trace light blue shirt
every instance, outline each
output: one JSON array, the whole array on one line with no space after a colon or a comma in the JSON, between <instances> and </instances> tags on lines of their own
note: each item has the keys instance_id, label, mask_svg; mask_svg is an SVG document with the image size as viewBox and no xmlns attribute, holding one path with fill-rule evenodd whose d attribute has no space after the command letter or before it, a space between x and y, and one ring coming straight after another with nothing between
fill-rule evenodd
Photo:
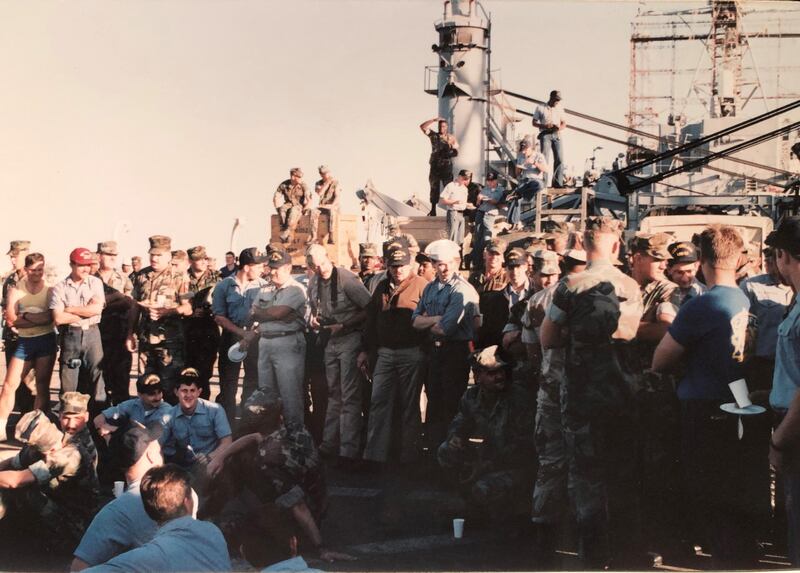
<instances>
[{"instance_id":1,"label":"light blue shirt","mask_svg":"<svg viewBox=\"0 0 800 573\"><path fill-rule=\"evenodd\" d=\"M79 283L74 282L70 275L52 287L48 304L49 309L62 311L67 307L82 307L87 306L93 301L105 305L105 297L102 280L94 276L88 276ZM84 318L72 325L76 326L88 326L98 324L102 318L99 314L88 318Z\"/></svg>"},{"instance_id":2,"label":"light blue shirt","mask_svg":"<svg viewBox=\"0 0 800 573\"><path fill-rule=\"evenodd\" d=\"M307 563L300 555L274 564L262 569L262 573L281 572L289 571L290 572L319 573L323 573L320 569L309 568Z\"/></svg>"},{"instance_id":3,"label":"light blue shirt","mask_svg":"<svg viewBox=\"0 0 800 573\"><path fill-rule=\"evenodd\" d=\"M776 281L768 274L763 274L743 280L740 284L740 288L748 298L750 302L750 312L758 318L758 332L756 342L755 355L760 357L771 358L775 356L777 337L777 330L784 317L785 312L791 301L793 294L791 288Z\"/></svg>"},{"instance_id":4,"label":"light blue shirt","mask_svg":"<svg viewBox=\"0 0 800 573\"><path fill-rule=\"evenodd\" d=\"M474 287L456 272L453 276L444 286L437 278L426 286L417 307L412 315L412 320L419 316L441 316L439 324L445 334L444 338L449 341L468 341L474 339L474 327L473 318L479 314L479 296Z\"/></svg>"},{"instance_id":5,"label":"light blue shirt","mask_svg":"<svg viewBox=\"0 0 800 573\"><path fill-rule=\"evenodd\" d=\"M190 516L184 516L168 522L158 529L154 538L147 544L122 554L103 564L84 570L91 573L106 572L130 572L134 573L159 572L206 572L231 571L231 566L226 542L220 530L212 523L196 520Z\"/></svg>"},{"instance_id":6,"label":"light blue shirt","mask_svg":"<svg viewBox=\"0 0 800 573\"><path fill-rule=\"evenodd\" d=\"M165 427L160 441L166 458L176 457L176 462L185 461L190 466L194 456L183 457L190 451L194 454L207 454L212 452L216 447L219 440L231 435L231 429L224 410L220 405L200 398L193 414L189 415L183 413L179 404L172 407L171 420Z\"/></svg>"},{"instance_id":7,"label":"light blue shirt","mask_svg":"<svg viewBox=\"0 0 800 573\"><path fill-rule=\"evenodd\" d=\"M779 411L784 411L788 409L800 385L800 306L795 302L786 318L779 325L777 331L776 359L772 387L769 400L772 408Z\"/></svg>"},{"instance_id":8,"label":"light blue shirt","mask_svg":"<svg viewBox=\"0 0 800 573\"><path fill-rule=\"evenodd\" d=\"M499 212L499 208L497 204L488 203L484 200L489 199L501 203L505 194L505 189L498 184L495 189L491 189L489 186L485 186L480 192L481 202L478 207L478 210L485 213L498 214Z\"/></svg>"},{"instance_id":9,"label":"light blue shirt","mask_svg":"<svg viewBox=\"0 0 800 573\"><path fill-rule=\"evenodd\" d=\"M135 421L146 426L149 422L157 420L165 426L169 423L173 407L164 401L161 402L157 408L146 410L144 404L139 397L127 400L117 405L105 409L101 412L109 424L117 426L122 426L129 421Z\"/></svg>"},{"instance_id":10,"label":"light blue shirt","mask_svg":"<svg viewBox=\"0 0 800 573\"><path fill-rule=\"evenodd\" d=\"M143 545L152 540L159 527L145 512L141 499L138 482L133 482L123 495L104 506L94 518L82 538L78 547L74 552L74 556L91 566L102 564L118 555Z\"/></svg>"},{"instance_id":11,"label":"light blue shirt","mask_svg":"<svg viewBox=\"0 0 800 573\"><path fill-rule=\"evenodd\" d=\"M250 321L250 310L253 302L261 290L268 282L260 278L245 284L242 288L236 281L235 274L224 279L217 284L212 295L212 314L219 316L224 316L240 327L246 326Z\"/></svg>"}]
</instances>

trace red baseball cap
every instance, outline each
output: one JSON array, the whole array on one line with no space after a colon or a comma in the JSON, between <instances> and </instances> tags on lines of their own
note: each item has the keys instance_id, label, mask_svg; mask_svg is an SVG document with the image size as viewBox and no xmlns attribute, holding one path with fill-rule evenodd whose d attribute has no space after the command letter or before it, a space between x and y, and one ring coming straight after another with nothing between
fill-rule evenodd
<instances>
[{"instance_id":1,"label":"red baseball cap","mask_svg":"<svg viewBox=\"0 0 800 573\"><path fill-rule=\"evenodd\" d=\"M70 263L78 265L91 265L93 261L93 257L92 252L88 249L81 247L75 249L70 253L69 260L70 258Z\"/></svg>"}]
</instances>

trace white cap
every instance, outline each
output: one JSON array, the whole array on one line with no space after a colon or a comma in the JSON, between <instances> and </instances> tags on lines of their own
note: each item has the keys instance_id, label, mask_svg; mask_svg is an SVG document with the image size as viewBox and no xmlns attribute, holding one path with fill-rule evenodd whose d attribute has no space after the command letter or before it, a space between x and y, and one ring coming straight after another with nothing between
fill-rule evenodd
<instances>
[{"instance_id":1,"label":"white cap","mask_svg":"<svg viewBox=\"0 0 800 573\"><path fill-rule=\"evenodd\" d=\"M460 247L455 242L445 239L440 239L432 242L427 246L424 252L433 262L454 260L461 257Z\"/></svg>"}]
</instances>

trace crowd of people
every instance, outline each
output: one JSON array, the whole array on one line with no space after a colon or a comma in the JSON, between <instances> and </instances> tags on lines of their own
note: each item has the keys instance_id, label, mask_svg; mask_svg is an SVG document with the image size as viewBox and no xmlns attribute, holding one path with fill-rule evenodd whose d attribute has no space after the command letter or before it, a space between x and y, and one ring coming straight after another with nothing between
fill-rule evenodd
<instances>
[{"instance_id":1,"label":"crowd of people","mask_svg":"<svg viewBox=\"0 0 800 573\"><path fill-rule=\"evenodd\" d=\"M297 550L327 560L352 558L324 547L320 528L327 504L324 467L334 465L345 472L412 471L426 454L436 460L442 477L484 518L528 532L539 560L532 567L552 568L563 528L576 527L580 559L589 569L647 567L655 552L669 557L693 552L696 544L710 552L717 568L751 568L759 557L759 541L771 527L770 460L786 485L789 558L797 565L796 453L798 420L794 293L800 284L800 219L788 218L766 239L765 270L734 227L710 226L688 242L665 233L639 234L623 245L620 221L596 216L579 228L557 222L547 234L528 234L523 243L507 245L502 237L488 237L468 278L461 274L461 245L443 238L421 249L415 239L395 226L383 246L362 244L359 270L337 266L319 242L307 248L305 274L293 275L292 258L281 243L244 249L218 272L210 268L204 246L175 251L168 236L150 237L149 265L127 276L116 270L117 245L111 240L70 252L70 275L52 286L43 280L44 257L24 241L11 242L13 271L4 281L4 345L8 366L0 401L0 429L5 433L12 410L29 411L12 425L23 450L0 465L0 516L49 534L41 543L72 554L72 569L139 570L141 562L156 570L227 570L237 558L259 567L286 560L301 568ZM728 383L745 379L753 402L772 409L774 419L737 408ZM51 409L48 382L59 359L60 402ZM127 492L103 507L103 494L114 481L125 481ZM135 398L127 394L133 362L138 373ZM215 363L220 385L214 401L209 398Z\"/></svg>"}]
</instances>

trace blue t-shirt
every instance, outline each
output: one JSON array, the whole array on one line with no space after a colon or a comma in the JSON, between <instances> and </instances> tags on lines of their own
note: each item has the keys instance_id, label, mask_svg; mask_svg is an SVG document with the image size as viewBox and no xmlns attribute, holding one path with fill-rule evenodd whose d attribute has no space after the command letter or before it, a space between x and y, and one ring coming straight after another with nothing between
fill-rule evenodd
<instances>
[{"instance_id":1,"label":"blue t-shirt","mask_svg":"<svg viewBox=\"0 0 800 573\"><path fill-rule=\"evenodd\" d=\"M700 399L734 401L728 383L743 377L742 362L748 323L749 301L739 288L724 286L715 286L702 296L693 298L683 304L669 329L669 333L675 341L686 349L688 368L677 389L678 398L682 400Z\"/></svg>"},{"instance_id":2,"label":"blue t-shirt","mask_svg":"<svg viewBox=\"0 0 800 573\"><path fill-rule=\"evenodd\" d=\"M787 411L800 385L800 306L795 302L786 318L781 322L777 330L776 359L773 380L773 385L769 399L773 410Z\"/></svg>"}]
</instances>

